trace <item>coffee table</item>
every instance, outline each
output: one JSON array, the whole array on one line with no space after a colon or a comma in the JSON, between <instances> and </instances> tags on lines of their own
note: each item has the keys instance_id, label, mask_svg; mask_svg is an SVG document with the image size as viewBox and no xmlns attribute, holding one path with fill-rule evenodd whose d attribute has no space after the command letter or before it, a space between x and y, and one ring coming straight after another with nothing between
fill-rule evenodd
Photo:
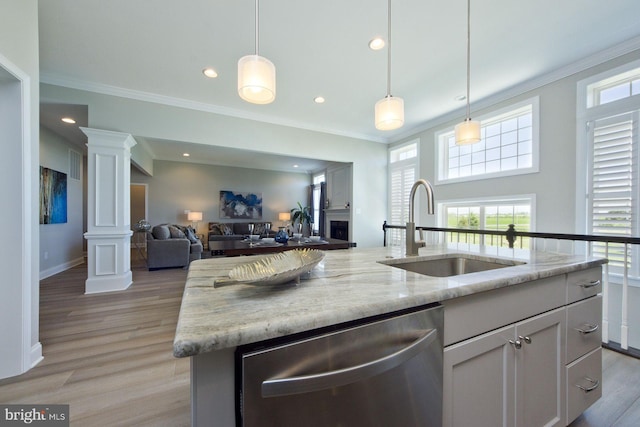
<instances>
[{"instance_id":1,"label":"coffee table","mask_svg":"<svg viewBox=\"0 0 640 427\"><path fill-rule=\"evenodd\" d=\"M319 242L306 242L304 238L299 242L291 240L283 244L276 243L272 244L251 244L247 241L243 240L209 241L209 248L212 256L230 256L249 255L273 253L296 249L308 248L324 250L346 249L356 247L356 243L337 239L326 238Z\"/></svg>"}]
</instances>

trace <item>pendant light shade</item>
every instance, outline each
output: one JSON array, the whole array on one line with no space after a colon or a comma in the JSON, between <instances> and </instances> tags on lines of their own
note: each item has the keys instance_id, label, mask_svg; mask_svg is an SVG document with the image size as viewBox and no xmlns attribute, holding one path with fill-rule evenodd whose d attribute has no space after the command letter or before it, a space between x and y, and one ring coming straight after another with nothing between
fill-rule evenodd
<instances>
[{"instance_id":1,"label":"pendant light shade","mask_svg":"<svg viewBox=\"0 0 640 427\"><path fill-rule=\"evenodd\" d=\"M388 35L387 39L388 44L387 51L387 95L382 99L375 103L375 108L374 121L376 129L381 130L393 130L402 127L404 123L404 103L403 98L393 97L390 90L391 74L391 0L388 0Z\"/></svg>"},{"instance_id":2,"label":"pendant light shade","mask_svg":"<svg viewBox=\"0 0 640 427\"><path fill-rule=\"evenodd\" d=\"M375 103L375 127L379 130L393 130L402 127L404 123L404 102L402 98L394 97L389 95Z\"/></svg>"},{"instance_id":3,"label":"pendant light shade","mask_svg":"<svg viewBox=\"0 0 640 427\"><path fill-rule=\"evenodd\" d=\"M238 94L245 101L256 104L268 104L274 101L276 94L276 73L274 64L266 58L259 55L259 1L255 0L255 54L242 57L238 62Z\"/></svg>"},{"instance_id":4,"label":"pendant light shade","mask_svg":"<svg viewBox=\"0 0 640 427\"><path fill-rule=\"evenodd\" d=\"M238 94L244 100L251 103L260 104L266 104L270 103L275 99L276 93L276 73L274 64L268 59L258 55L246 55L238 60Z\"/></svg>"},{"instance_id":5,"label":"pendant light shade","mask_svg":"<svg viewBox=\"0 0 640 427\"><path fill-rule=\"evenodd\" d=\"M480 121L474 121L470 119L466 119L465 121L455 126L455 137L456 145L464 145L473 144L480 141L481 132L480 131Z\"/></svg>"},{"instance_id":6,"label":"pendant light shade","mask_svg":"<svg viewBox=\"0 0 640 427\"><path fill-rule=\"evenodd\" d=\"M466 116L465 121L455 126L455 141L456 145L463 145L472 144L481 141L481 133L480 122L471 120L470 115L470 102L469 98L470 90L470 0L467 0L467 76L466 99Z\"/></svg>"}]
</instances>

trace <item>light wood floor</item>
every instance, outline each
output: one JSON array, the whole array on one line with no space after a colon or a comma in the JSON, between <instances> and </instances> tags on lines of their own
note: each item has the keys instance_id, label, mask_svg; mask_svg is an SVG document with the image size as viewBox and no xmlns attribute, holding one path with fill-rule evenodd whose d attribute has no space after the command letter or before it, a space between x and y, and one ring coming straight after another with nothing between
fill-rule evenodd
<instances>
[{"instance_id":1,"label":"light wood floor","mask_svg":"<svg viewBox=\"0 0 640 427\"><path fill-rule=\"evenodd\" d=\"M172 344L187 271L180 268L148 272L139 263L132 268L134 283L125 291L96 295L84 295L84 282L87 276L85 264L41 281L40 338L43 347L44 361L25 374L0 381L0 402L22 404L70 404L71 426L190 426L189 359L175 359L172 354Z\"/></svg>"},{"instance_id":2,"label":"light wood floor","mask_svg":"<svg viewBox=\"0 0 640 427\"><path fill-rule=\"evenodd\" d=\"M189 382L189 359L175 359L172 355L172 343L187 270L173 269L148 272L138 262L133 268L134 284L126 291L97 295L84 295L84 282L86 278L86 264L41 281L40 338L43 345L44 360L35 368L23 375L0 381L0 402L22 404L70 404L71 426L158 426L177 427L190 425ZM577 427L640 426L640 360L605 349L603 355L603 397L570 426Z\"/></svg>"}]
</instances>

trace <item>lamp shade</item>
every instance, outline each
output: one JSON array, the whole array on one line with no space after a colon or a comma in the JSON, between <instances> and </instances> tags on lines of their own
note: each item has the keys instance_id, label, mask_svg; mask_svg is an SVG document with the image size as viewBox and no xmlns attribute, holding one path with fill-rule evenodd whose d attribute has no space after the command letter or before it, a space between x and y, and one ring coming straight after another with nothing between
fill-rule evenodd
<instances>
[{"instance_id":1,"label":"lamp shade","mask_svg":"<svg viewBox=\"0 0 640 427\"><path fill-rule=\"evenodd\" d=\"M393 130L402 127L404 123L404 102L402 98L394 97L389 95L375 103L375 127L379 130Z\"/></svg>"},{"instance_id":2,"label":"lamp shade","mask_svg":"<svg viewBox=\"0 0 640 427\"><path fill-rule=\"evenodd\" d=\"M203 218L203 213L201 212L190 211L187 215L188 220L193 222L197 221L201 221Z\"/></svg>"},{"instance_id":3,"label":"lamp shade","mask_svg":"<svg viewBox=\"0 0 640 427\"><path fill-rule=\"evenodd\" d=\"M238 62L238 92L240 97L245 101L256 104L268 104L275 100L276 92L276 72L274 64L264 57L257 55L245 55Z\"/></svg>"},{"instance_id":4,"label":"lamp shade","mask_svg":"<svg viewBox=\"0 0 640 427\"><path fill-rule=\"evenodd\" d=\"M474 121L469 118L455 126L455 139L456 145L461 145L472 144L481 141L481 136L480 121Z\"/></svg>"},{"instance_id":5,"label":"lamp shade","mask_svg":"<svg viewBox=\"0 0 640 427\"><path fill-rule=\"evenodd\" d=\"M282 212L284 213L279 213L279 217L278 217L280 221L289 221L291 220L291 216L290 212Z\"/></svg>"}]
</instances>

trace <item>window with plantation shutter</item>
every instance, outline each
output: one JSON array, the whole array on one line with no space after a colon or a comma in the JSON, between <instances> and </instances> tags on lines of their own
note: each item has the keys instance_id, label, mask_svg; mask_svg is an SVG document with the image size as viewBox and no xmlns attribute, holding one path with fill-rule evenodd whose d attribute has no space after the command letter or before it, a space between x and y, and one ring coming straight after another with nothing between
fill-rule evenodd
<instances>
[{"instance_id":1,"label":"window with plantation shutter","mask_svg":"<svg viewBox=\"0 0 640 427\"><path fill-rule=\"evenodd\" d=\"M589 215L590 233L598 235L629 236L638 235L638 182L638 112L630 112L589 122L589 137L591 144ZM624 259L624 245L609 244L610 266L623 267ZM597 243L594 246L594 254L605 257L605 244ZM635 264L631 252L628 259L629 267Z\"/></svg>"},{"instance_id":2,"label":"window with plantation shutter","mask_svg":"<svg viewBox=\"0 0 640 427\"><path fill-rule=\"evenodd\" d=\"M418 165L417 142L412 143L389 150L389 215L388 223L394 225L403 225L408 221L409 213L409 196L412 185L416 180L418 175L417 166ZM394 230L388 234L387 245L404 245L404 233L400 232L402 230Z\"/></svg>"}]
</instances>

